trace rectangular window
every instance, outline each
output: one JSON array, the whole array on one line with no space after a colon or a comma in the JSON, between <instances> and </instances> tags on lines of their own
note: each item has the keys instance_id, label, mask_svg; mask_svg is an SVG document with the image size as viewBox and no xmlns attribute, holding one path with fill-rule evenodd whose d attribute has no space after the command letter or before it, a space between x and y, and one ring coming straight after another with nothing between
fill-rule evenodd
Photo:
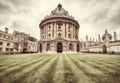
<instances>
[{"instance_id":1,"label":"rectangular window","mask_svg":"<svg viewBox=\"0 0 120 83\"><path fill-rule=\"evenodd\" d=\"M8 36L8 40L9 39L12 37Z\"/></svg>"},{"instance_id":2,"label":"rectangular window","mask_svg":"<svg viewBox=\"0 0 120 83\"><path fill-rule=\"evenodd\" d=\"M18 43L14 43L14 48L17 49L18 49L19 44Z\"/></svg>"},{"instance_id":3,"label":"rectangular window","mask_svg":"<svg viewBox=\"0 0 120 83\"><path fill-rule=\"evenodd\" d=\"M0 45L4 44L2 43L4 42L0 42Z\"/></svg>"},{"instance_id":4,"label":"rectangular window","mask_svg":"<svg viewBox=\"0 0 120 83\"><path fill-rule=\"evenodd\" d=\"M12 47L10 50L11 51L13 51Z\"/></svg>"},{"instance_id":5,"label":"rectangular window","mask_svg":"<svg viewBox=\"0 0 120 83\"><path fill-rule=\"evenodd\" d=\"M7 46L10 46L10 43L7 43Z\"/></svg>"},{"instance_id":6,"label":"rectangular window","mask_svg":"<svg viewBox=\"0 0 120 83\"><path fill-rule=\"evenodd\" d=\"M0 51L2 51L2 48L0 48Z\"/></svg>"},{"instance_id":7,"label":"rectangular window","mask_svg":"<svg viewBox=\"0 0 120 83\"><path fill-rule=\"evenodd\" d=\"M6 48L6 51L9 51L9 48Z\"/></svg>"}]
</instances>

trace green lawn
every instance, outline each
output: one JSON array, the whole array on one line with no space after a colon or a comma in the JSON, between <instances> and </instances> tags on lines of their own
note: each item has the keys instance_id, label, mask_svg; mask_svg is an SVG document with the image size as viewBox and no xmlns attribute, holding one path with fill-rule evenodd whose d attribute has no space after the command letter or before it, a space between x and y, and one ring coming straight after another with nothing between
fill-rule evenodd
<instances>
[{"instance_id":1,"label":"green lawn","mask_svg":"<svg viewBox=\"0 0 120 83\"><path fill-rule=\"evenodd\" d=\"M20 54L16 55L0 55L0 83L120 83L120 56L116 55L110 55L92 54Z\"/></svg>"}]
</instances>

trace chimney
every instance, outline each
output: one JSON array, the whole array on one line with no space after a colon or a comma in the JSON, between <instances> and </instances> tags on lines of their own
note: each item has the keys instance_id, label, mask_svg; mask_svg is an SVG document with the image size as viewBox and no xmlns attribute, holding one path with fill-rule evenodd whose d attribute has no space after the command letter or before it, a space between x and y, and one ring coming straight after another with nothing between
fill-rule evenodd
<instances>
[{"instance_id":1,"label":"chimney","mask_svg":"<svg viewBox=\"0 0 120 83\"><path fill-rule=\"evenodd\" d=\"M5 33L8 33L8 29L9 28L5 27Z\"/></svg>"},{"instance_id":2,"label":"chimney","mask_svg":"<svg viewBox=\"0 0 120 83\"><path fill-rule=\"evenodd\" d=\"M86 35L86 42L88 42L88 35Z\"/></svg>"}]
</instances>

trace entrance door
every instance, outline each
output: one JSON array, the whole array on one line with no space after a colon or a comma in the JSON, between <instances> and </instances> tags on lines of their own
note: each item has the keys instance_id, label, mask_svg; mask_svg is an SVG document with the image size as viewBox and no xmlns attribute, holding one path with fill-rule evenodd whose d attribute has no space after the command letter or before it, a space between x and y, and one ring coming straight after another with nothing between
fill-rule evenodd
<instances>
[{"instance_id":1,"label":"entrance door","mask_svg":"<svg viewBox=\"0 0 120 83\"><path fill-rule=\"evenodd\" d=\"M106 45L103 45L103 53L107 53L107 49Z\"/></svg>"},{"instance_id":2,"label":"entrance door","mask_svg":"<svg viewBox=\"0 0 120 83\"><path fill-rule=\"evenodd\" d=\"M77 46L77 52L79 52L80 48L78 43Z\"/></svg>"},{"instance_id":3,"label":"entrance door","mask_svg":"<svg viewBox=\"0 0 120 83\"><path fill-rule=\"evenodd\" d=\"M40 52L42 52L42 44L40 44Z\"/></svg>"},{"instance_id":4,"label":"entrance door","mask_svg":"<svg viewBox=\"0 0 120 83\"><path fill-rule=\"evenodd\" d=\"M58 43L57 44L57 53L61 53L63 50L62 43L60 42Z\"/></svg>"}]
</instances>

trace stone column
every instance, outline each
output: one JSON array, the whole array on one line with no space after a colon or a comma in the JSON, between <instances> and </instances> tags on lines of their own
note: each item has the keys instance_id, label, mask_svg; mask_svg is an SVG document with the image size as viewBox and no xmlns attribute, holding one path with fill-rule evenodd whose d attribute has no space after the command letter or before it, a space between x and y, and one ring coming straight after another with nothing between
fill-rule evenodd
<instances>
[{"instance_id":1,"label":"stone column","mask_svg":"<svg viewBox=\"0 0 120 83\"><path fill-rule=\"evenodd\" d=\"M57 22L56 24L56 38L58 38L58 33L57 35L58 31Z\"/></svg>"},{"instance_id":2,"label":"stone column","mask_svg":"<svg viewBox=\"0 0 120 83\"><path fill-rule=\"evenodd\" d=\"M73 35L74 33L73 29L74 31L73 24L71 24L72 30L72 35L71 35L73 40L74 36L75 35Z\"/></svg>"},{"instance_id":3,"label":"stone column","mask_svg":"<svg viewBox=\"0 0 120 83\"><path fill-rule=\"evenodd\" d=\"M73 40L74 38L74 33L75 35L74 30L74 23L73 26Z\"/></svg>"},{"instance_id":4,"label":"stone column","mask_svg":"<svg viewBox=\"0 0 120 83\"><path fill-rule=\"evenodd\" d=\"M68 24L66 22L66 37L68 40Z\"/></svg>"},{"instance_id":5,"label":"stone column","mask_svg":"<svg viewBox=\"0 0 120 83\"><path fill-rule=\"evenodd\" d=\"M62 30L62 34L61 32L63 38L65 38L65 22L63 22L61 30Z\"/></svg>"},{"instance_id":6,"label":"stone column","mask_svg":"<svg viewBox=\"0 0 120 83\"><path fill-rule=\"evenodd\" d=\"M42 34L41 31L42 33L41 29L41 25L40 27L40 39L42 39Z\"/></svg>"},{"instance_id":7,"label":"stone column","mask_svg":"<svg viewBox=\"0 0 120 83\"><path fill-rule=\"evenodd\" d=\"M46 39L48 39L48 24L46 24Z\"/></svg>"},{"instance_id":8,"label":"stone column","mask_svg":"<svg viewBox=\"0 0 120 83\"><path fill-rule=\"evenodd\" d=\"M44 23L44 38L46 38L46 25Z\"/></svg>"},{"instance_id":9,"label":"stone column","mask_svg":"<svg viewBox=\"0 0 120 83\"><path fill-rule=\"evenodd\" d=\"M52 33L54 39L54 21L53 23L53 26Z\"/></svg>"},{"instance_id":10,"label":"stone column","mask_svg":"<svg viewBox=\"0 0 120 83\"><path fill-rule=\"evenodd\" d=\"M65 23L65 39L66 37L66 21Z\"/></svg>"},{"instance_id":11,"label":"stone column","mask_svg":"<svg viewBox=\"0 0 120 83\"><path fill-rule=\"evenodd\" d=\"M78 30L77 28L77 34L79 40L79 28L77 26Z\"/></svg>"}]
</instances>

